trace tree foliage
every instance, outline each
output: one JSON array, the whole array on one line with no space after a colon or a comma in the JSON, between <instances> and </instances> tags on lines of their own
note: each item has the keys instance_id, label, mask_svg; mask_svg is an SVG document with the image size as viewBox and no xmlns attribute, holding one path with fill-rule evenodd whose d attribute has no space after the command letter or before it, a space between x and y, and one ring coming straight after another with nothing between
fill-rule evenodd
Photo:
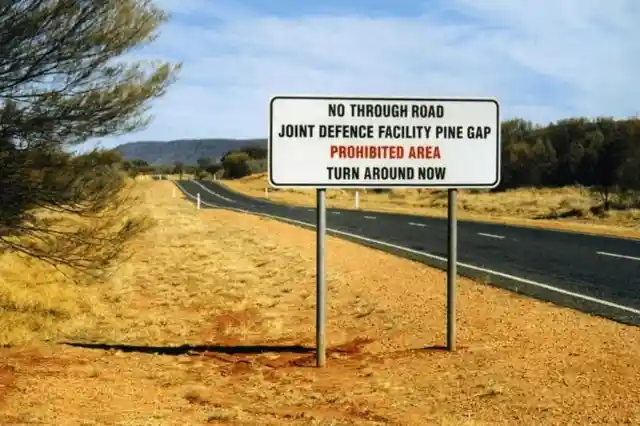
<instances>
[{"instance_id":1,"label":"tree foliage","mask_svg":"<svg viewBox=\"0 0 640 426\"><path fill-rule=\"evenodd\" d=\"M0 182L10 185L11 190L0 192L0 249L11 250L42 260L58 268L64 266L73 271L87 273L101 272L116 259L121 259L124 254L127 240L147 228L148 220L140 217L128 217L127 213L135 199L124 192L126 181L120 170L120 160L111 152L95 151L76 157L58 150L5 150L0 156Z\"/></svg>"},{"instance_id":2,"label":"tree foliage","mask_svg":"<svg viewBox=\"0 0 640 426\"><path fill-rule=\"evenodd\" d=\"M229 179L235 179L247 176L252 173L251 172L248 162L250 159L249 155L243 152L227 154L222 161L222 164L224 171L223 177Z\"/></svg>"},{"instance_id":3,"label":"tree foliage","mask_svg":"<svg viewBox=\"0 0 640 426\"><path fill-rule=\"evenodd\" d=\"M181 162L178 161L174 163L174 167L172 171L174 174L178 174L180 179L184 178L183 177L184 172L185 168L184 164Z\"/></svg>"},{"instance_id":4,"label":"tree foliage","mask_svg":"<svg viewBox=\"0 0 640 426\"><path fill-rule=\"evenodd\" d=\"M125 242L143 228L142 222L122 220L128 202L122 195L127 183L121 172L122 160L113 152L96 151L75 157L65 152L63 148L95 137L114 136L140 129L148 124L149 101L163 95L176 76L179 65L125 61L122 56L153 40L166 15L146 0L107 0L90 2L82 0L19 0L0 4L0 244L0 248L15 250L58 266L63 265L86 272L99 270L119 256ZM62 225L52 212L75 217L75 226Z\"/></svg>"},{"instance_id":5,"label":"tree foliage","mask_svg":"<svg viewBox=\"0 0 640 426\"><path fill-rule=\"evenodd\" d=\"M202 157L197 160L197 162L198 168L201 170L206 170L206 168L210 166L213 162L213 159L212 159L208 157Z\"/></svg>"},{"instance_id":6,"label":"tree foliage","mask_svg":"<svg viewBox=\"0 0 640 426\"><path fill-rule=\"evenodd\" d=\"M635 118L619 120L601 117L596 119L577 118L561 120L546 126L538 126L521 119L510 120L503 123L501 130L503 146L502 162L503 166L503 178L499 189L503 189L527 186L558 187L577 184L593 188L606 210L611 207L611 195L640 190L640 119Z\"/></svg>"},{"instance_id":7,"label":"tree foliage","mask_svg":"<svg viewBox=\"0 0 640 426\"><path fill-rule=\"evenodd\" d=\"M255 145L249 145L228 152L221 158L220 163L224 170L223 177L231 179L241 178L252 174L266 171L266 161L268 154L267 148Z\"/></svg>"},{"instance_id":8,"label":"tree foliage","mask_svg":"<svg viewBox=\"0 0 640 426\"><path fill-rule=\"evenodd\" d=\"M211 174L209 175L214 175L218 173L219 171L223 169L223 167L221 163L212 163L205 169L207 173Z\"/></svg>"}]
</instances>

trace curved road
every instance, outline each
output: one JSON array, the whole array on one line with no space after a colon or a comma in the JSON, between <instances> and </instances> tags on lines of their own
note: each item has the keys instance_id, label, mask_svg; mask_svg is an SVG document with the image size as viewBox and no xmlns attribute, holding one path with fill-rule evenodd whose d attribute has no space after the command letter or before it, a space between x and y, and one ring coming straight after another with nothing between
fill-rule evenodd
<instances>
[{"instance_id":1,"label":"curved road","mask_svg":"<svg viewBox=\"0 0 640 426\"><path fill-rule=\"evenodd\" d=\"M469 276L500 287L629 324L640 325L640 240L616 238L494 224L460 221L458 225L458 271L460 275ZM327 233L442 268L446 267L447 245L447 224L446 219L397 214L347 210L327 208ZM266 215L305 227L314 227L316 218L315 208L289 206L244 196L214 182L206 181L177 181L178 187L193 201L199 192L203 208L228 208Z\"/></svg>"}]
</instances>

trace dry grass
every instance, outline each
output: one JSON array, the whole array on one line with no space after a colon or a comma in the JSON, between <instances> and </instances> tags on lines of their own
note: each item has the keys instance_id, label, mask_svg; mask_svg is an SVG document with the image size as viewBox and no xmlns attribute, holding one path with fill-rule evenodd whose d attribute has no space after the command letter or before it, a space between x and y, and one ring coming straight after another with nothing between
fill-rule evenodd
<instances>
[{"instance_id":1,"label":"dry grass","mask_svg":"<svg viewBox=\"0 0 640 426\"><path fill-rule=\"evenodd\" d=\"M165 176L167 180L190 180L195 179L195 175L193 174L184 173L182 176L178 174L164 174L158 173L156 174L144 174L136 176L135 180L141 181L145 181L152 180L154 175L158 175Z\"/></svg>"},{"instance_id":2,"label":"dry grass","mask_svg":"<svg viewBox=\"0 0 640 426\"><path fill-rule=\"evenodd\" d=\"M595 203L586 190L576 187L570 187L559 189L520 189L497 193L479 190L460 190L458 197L458 210L460 218L517 225L540 227L606 235L634 237L640 238L640 210L636 209L613 211L606 215L594 215L591 210ZM402 212L437 217L446 217L447 199L447 190L407 190L401 189L383 193L376 193L371 190L360 190L360 208L364 210ZM237 180L225 180L224 183L232 189L254 197L265 198L265 189L268 185L266 174L262 173ZM308 206L316 205L314 190L294 189L270 190L268 195L271 200L295 205ZM355 190L345 190L329 189L327 193L328 207L351 209L355 208Z\"/></svg>"},{"instance_id":3,"label":"dry grass","mask_svg":"<svg viewBox=\"0 0 640 426\"><path fill-rule=\"evenodd\" d=\"M356 425L637 424L640 420L640 330L459 279L459 352L452 354L430 347L443 343L444 276L440 271L333 238L328 239L329 314L327 336L330 349L327 369L312 369L313 354L297 353L290 345L312 345L314 337L314 233L258 217L217 210L196 211L191 203L172 197L170 182L139 182L139 191L145 198L138 208L150 210L158 226L134 242L138 252L110 281L87 289L74 287L51 274L45 280L38 266L1 262L2 291L32 309L13 319L13 325L26 331L2 336L6 343L21 343L0 353L0 424L131 425L282 425ZM280 353L224 354L215 348L170 355L79 348L33 342L47 338L147 346L207 345L280 345ZM47 323L49 308L67 313ZM32 326L30 317L48 326ZM8 311L3 298L2 317Z\"/></svg>"},{"instance_id":4,"label":"dry grass","mask_svg":"<svg viewBox=\"0 0 640 426\"><path fill-rule=\"evenodd\" d=\"M118 280L109 277L120 265L99 271L93 277L77 273L62 264L57 269L45 262L14 252L8 252L0 255L0 345L16 345L39 341L53 341L85 334L85 329L101 330L101 323L106 318L115 318L118 314L120 296L123 291ZM79 229L90 229L98 234L95 241L83 237L90 243L77 247L70 245L69 250L53 251L55 256L71 251L74 256L80 250L84 250L86 259L102 259L103 248L90 246L101 237L108 236L110 232L120 231L122 224L128 219L133 219L142 232L154 223L149 218L147 205L136 205L140 189L130 182L125 189L116 209L102 214L101 226L97 228L91 218L66 215L47 210L35 213L41 219L48 219L49 228L61 235L68 233L72 236ZM123 259L131 248L125 244L119 254ZM122 212L131 212L129 217L118 217ZM94 278L102 276L100 280Z\"/></svg>"}]
</instances>

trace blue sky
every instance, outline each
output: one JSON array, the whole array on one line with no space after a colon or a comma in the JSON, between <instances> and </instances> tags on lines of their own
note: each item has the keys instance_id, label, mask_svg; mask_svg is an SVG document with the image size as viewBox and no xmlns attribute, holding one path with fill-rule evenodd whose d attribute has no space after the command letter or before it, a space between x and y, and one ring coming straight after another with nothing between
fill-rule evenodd
<instances>
[{"instance_id":1,"label":"blue sky","mask_svg":"<svg viewBox=\"0 0 640 426\"><path fill-rule=\"evenodd\" d=\"M239 138L267 137L268 97L278 94L326 94L394 96L493 96L501 101L503 119L517 116L543 123L575 115L628 117L640 112L640 0L538 0L534 2L511 0L325 0L321 1L277 0L155 0L173 18L161 28L161 36L151 45L131 56L137 59L165 59L184 63L179 79L164 97L152 103L153 123L145 130L116 138L92 141L84 147L99 145L106 148L130 141L215 137Z\"/></svg>"}]
</instances>

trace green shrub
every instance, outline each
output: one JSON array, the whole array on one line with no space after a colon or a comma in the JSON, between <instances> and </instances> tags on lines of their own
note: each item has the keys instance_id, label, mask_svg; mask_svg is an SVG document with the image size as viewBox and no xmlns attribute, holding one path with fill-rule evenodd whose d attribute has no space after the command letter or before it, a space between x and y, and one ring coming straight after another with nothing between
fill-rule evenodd
<instances>
[{"instance_id":1,"label":"green shrub","mask_svg":"<svg viewBox=\"0 0 640 426\"><path fill-rule=\"evenodd\" d=\"M222 161L222 164L224 171L223 177L229 179L236 179L244 177L250 175L251 171L249 163L250 157L245 153L235 153L227 155Z\"/></svg>"},{"instance_id":2,"label":"green shrub","mask_svg":"<svg viewBox=\"0 0 640 426\"><path fill-rule=\"evenodd\" d=\"M247 161L251 174L262 173L267 171L268 163L266 158L262 159L252 159Z\"/></svg>"},{"instance_id":3,"label":"green shrub","mask_svg":"<svg viewBox=\"0 0 640 426\"><path fill-rule=\"evenodd\" d=\"M199 169L195 171L194 176L196 180L203 180L209 177L209 173L208 173L204 170Z\"/></svg>"}]
</instances>

